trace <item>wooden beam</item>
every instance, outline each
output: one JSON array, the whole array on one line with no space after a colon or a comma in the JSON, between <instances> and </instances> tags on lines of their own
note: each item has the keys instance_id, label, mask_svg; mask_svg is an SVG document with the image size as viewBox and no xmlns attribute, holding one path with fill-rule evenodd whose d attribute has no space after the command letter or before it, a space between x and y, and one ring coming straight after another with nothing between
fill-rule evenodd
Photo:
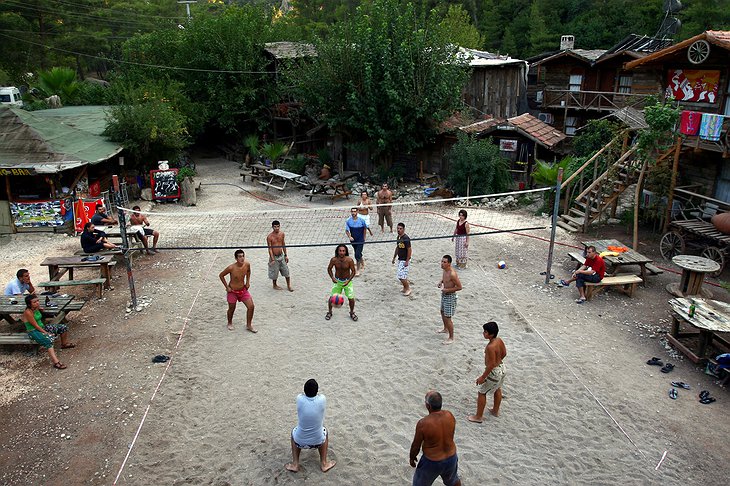
<instances>
[{"instance_id":1,"label":"wooden beam","mask_svg":"<svg viewBox=\"0 0 730 486\"><path fill-rule=\"evenodd\" d=\"M682 139L678 135L677 139L674 154L671 176L670 185L668 194L667 205L665 212L664 223L662 233L666 233L670 224L671 212L673 204L673 196L676 184L677 178L678 166L682 143Z\"/></svg>"}]
</instances>

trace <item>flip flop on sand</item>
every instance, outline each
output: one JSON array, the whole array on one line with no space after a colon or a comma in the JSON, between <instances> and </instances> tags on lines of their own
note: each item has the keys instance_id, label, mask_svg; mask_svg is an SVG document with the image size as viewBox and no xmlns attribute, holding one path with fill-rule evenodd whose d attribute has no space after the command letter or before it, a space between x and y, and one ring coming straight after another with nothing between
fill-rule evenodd
<instances>
[{"instance_id":1,"label":"flip flop on sand","mask_svg":"<svg viewBox=\"0 0 730 486\"><path fill-rule=\"evenodd\" d=\"M702 391L698 394L700 400L707 398L710 394L709 391L705 390Z\"/></svg>"},{"instance_id":2,"label":"flip flop on sand","mask_svg":"<svg viewBox=\"0 0 730 486\"><path fill-rule=\"evenodd\" d=\"M688 390L690 389L690 385L687 384L683 382L671 382L671 384L673 387L682 388Z\"/></svg>"},{"instance_id":3,"label":"flip flop on sand","mask_svg":"<svg viewBox=\"0 0 730 486\"><path fill-rule=\"evenodd\" d=\"M358 316L354 313L356 312L350 312L350 316L353 321L358 321Z\"/></svg>"},{"instance_id":4,"label":"flip flop on sand","mask_svg":"<svg viewBox=\"0 0 730 486\"><path fill-rule=\"evenodd\" d=\"M678 396L678 393L676 389L675 388L671 388L668 394L670 398L676 400Z\"/></svg>"},{"instance_id":5,"label":"flip flop on sand","mask_svg":"<svg viewBox=\"0 0 730 486\"><path fill-rule=\"evenodd\" d=\"M61 349L71 349L76 347L76 345L72 343L67 343L69 344L63 345L62 344Z\"/></svg>"},{"instance_id":6,"label":"flip flop on sand","mask_svg":"<svg viewBox=\"0 0 730 486\"><path fill-rule=\"evenodd\" d=\"M670 363L666 363L661 369L660 371L664 373L668 373L672 371L673 370L675 366L674 365Z\"/></svg>"},{"instance_id":7,"label":"flip flop on sand","mask_svg":"<svg viewBox=\"0 0 730 486\"><path fill-rule=\"evenodd\" d=\"M713 397L711 397L707 396L709 397L699 400L701 404L710 404L716 401L717 400Z\"/></svg>"},{"instance_id":8,"label":"flip flop on sand","mask_svg":"<svg viewBox=\"0 0 730 486\"><path fill-rule=\"evenodd\" d=\"M650 365L663 366L663 362L658 358L657 357L653 357L645 363L648 365Z\"/></svg>"},{"instance_id":9,"label":"flip flop on sand","mask_svg":"<svg viewBox=\"0 0 730 486\"><path fill-rule=\"evenodd\" d=\"M330 311L328 311L325 316L326 321L327 320L330 320L332 316L332 312Z\"/></svg>"},{"instance_id":10,"label":"flip flop on sand","mask_svg":"<svg viewBox=\"0 0 730 486\"><path fill-rule=\"evenodd\" d=\"M68 367L62 363L60 361L53 364L53 367L57 369L65 369Z\"/></svg>"}]
</instances>

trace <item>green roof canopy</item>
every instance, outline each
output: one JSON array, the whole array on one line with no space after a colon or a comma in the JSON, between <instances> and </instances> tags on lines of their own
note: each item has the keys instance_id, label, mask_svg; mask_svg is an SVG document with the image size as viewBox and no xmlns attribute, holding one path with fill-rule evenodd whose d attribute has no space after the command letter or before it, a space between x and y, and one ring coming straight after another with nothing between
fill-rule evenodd
<instances>
[{"instance_id":1,"label":"green roof canopy","mask_svg":"<svg viewBox=\"0 0 730 486\"><path fill-rule=\"evenodd\" d=\"M7 107L0 107L0 169L28 169L36 173L55 173L85 165L100 163L116 155L124 148L120 145L112 142L102 134L106 126L106 106L73 106L63 108L33 111Z\"/></svg>"}]
</instances>

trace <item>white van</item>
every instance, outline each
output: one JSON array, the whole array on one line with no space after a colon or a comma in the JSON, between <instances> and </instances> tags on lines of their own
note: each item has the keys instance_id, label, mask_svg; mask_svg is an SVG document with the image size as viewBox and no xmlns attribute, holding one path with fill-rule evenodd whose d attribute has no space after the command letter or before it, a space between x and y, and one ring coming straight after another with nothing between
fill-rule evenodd
<instances>
[{"instance_id":1,"label":"white van","mask_svg":"<svg viewBox=\"0 0 730 486\"><path fill-rule=\"evenodd\" d=\"M21 97L20 91L15 87L0 87L0 104L4 105L8 105L21 107L23 104Z\"/></svg>"}]
</instances>

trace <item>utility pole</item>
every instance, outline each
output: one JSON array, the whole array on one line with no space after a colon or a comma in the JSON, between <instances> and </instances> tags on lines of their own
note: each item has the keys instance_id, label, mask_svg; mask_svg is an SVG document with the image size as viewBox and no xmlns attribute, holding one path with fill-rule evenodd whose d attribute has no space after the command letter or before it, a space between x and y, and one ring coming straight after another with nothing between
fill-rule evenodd
<instances>
[{"instance_id":1,"label":"utility pole","mask_svg":"<svg viewBox=\"0 0 730 486\"><path fill-rule=\"evenodd\" d=\"M177 3L180 4L185 4L186 8L187 16L188 20L191 20L190 4L198 3L197 2L197 0L178 0Z\"/></svg>"}]
</instances>

